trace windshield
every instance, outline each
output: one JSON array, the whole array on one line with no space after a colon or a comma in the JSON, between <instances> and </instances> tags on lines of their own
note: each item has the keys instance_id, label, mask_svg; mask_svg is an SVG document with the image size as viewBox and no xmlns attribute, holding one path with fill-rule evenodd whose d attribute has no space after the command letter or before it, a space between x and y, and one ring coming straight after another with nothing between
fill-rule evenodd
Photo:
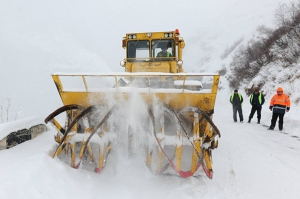
<instances>
[{"instance_id":1,"label":"windshield","mask_svg":"<svg viewBox=\"0 0 300 199\"><path fill-rule=\"evenodd\" d=\"M128 42L128 46L127 55L128 61L145 60L149 59L150 53L149 54L150 50L149 41L147 40L136 40L134 41L130 41Z\"/></svg>"},{"instance_id":2,"label":"windshield","mask_svg":"<svg viewBox=\"0 0 300 199\"><path fill-rule=\"evenodd\" d=\"M134 40L128 41L127 56L127 58L129 62L138 61L149 61L151 57L152 58L158 58L162 60L161 58L167 58L167 60L169 60L176 56L175 53L174 40L170 39L164 39L166 40L159 39L161 40L151 40L153 41L145 40ZM150 54L150 41L152 45L152 50Z\"/></svg>"},{"instance_id":3,"label":"windshield","mask_svg":"<svg viewBox=\"0 0 300 199\"><path fill-rule=\"evenodd\" d=\"M175 56L174 40L170 39L168 40L152 40L152 57L175 57L176 55Z\"/></svg>"}]
</instances>

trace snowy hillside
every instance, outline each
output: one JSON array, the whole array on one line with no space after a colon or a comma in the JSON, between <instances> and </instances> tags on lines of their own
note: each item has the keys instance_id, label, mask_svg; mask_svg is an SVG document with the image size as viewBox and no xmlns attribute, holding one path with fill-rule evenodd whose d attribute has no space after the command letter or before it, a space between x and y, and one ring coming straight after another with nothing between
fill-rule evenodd
<instances>
[{"instance_id":1,"label":"snowy hillside","mask_svg":"<svg viewBox=\"0 0 300 199\"><path fill-rule=\"evenodd\" d=\"M56 72L117 72L124 71L119 62L124 58L125 53L121 46L122 37L129 32L141 32L171 30L179 29L186 42L186 46L184 50L184 67L186 71L200 72L198 71L216 72L230 62L231 55L222 60L225 51L233 45L236 41L248 39L259 25L265 24L272 27L275 11L279 4L286 1L281 0L247 1L200 1L193 0L187 3L177 0L171 3L157 0L143 2L135 0L129 1L123 4L115 0L109 1L97 1L93 0L86 2L67 0L63 2L56 0L50 2L15 0L11 1L0 1L0 65L1 69L0 78L4 85L0 92L0 100L6 102L6 98L11 98L9 121L20 119L30 116L39 116L43 118L62 104L50 75Z\"/></svg>"}]
</instances>

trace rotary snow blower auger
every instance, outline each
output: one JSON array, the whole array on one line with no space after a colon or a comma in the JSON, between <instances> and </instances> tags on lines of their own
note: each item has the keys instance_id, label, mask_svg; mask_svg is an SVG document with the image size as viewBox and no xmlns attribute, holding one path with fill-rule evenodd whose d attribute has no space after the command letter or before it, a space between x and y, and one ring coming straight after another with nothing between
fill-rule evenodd
<instances>
[{"instance_id":1,"label":"rotary snow blower auger","mask_svg":"<svg viewBox=\"0 0 300 199\"><path fill-rule=\"evenodd\" d=\"M219 81L219 74L184 73L182 66L182 50L184 46L184 41L177 29L175 31L161 32L135 33L128 34L123 38L122 47L126 49L126 58L121 62L121 66L125 67L125 73L103 74L53 74L52 77L58 90L64 106L51 113L44 122L51 122L56 128L58 132L55 138L57 146L52 155L69 164L74 168L92 169L96 172L101 172L107 163L110 152L114 149L113 143L120 142L126 149L126 155L131 156L137 154L142 155L149 170L155 174L173 174L185 177L198 175L204 172L211 179L213 174L212 163L212 150L217 148L220 134L212 119ZM66 112L65 124L61 125L55 117Z\"/></svg>"}]
</instances>

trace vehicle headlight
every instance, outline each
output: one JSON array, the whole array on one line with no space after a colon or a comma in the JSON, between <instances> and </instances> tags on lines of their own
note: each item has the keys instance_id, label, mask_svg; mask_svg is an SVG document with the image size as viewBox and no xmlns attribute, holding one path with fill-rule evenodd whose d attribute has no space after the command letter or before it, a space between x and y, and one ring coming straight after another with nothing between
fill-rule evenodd
<instances>
[{"instance_id":1,"label":"vehicle headlight","mask_svg":"<svg viewBox=\"0 0 300 199\"><path fill-rule=\"evenodd\" d=\"M183 61L182 60L178 60L177 63L178 65L182 66L183 65Z\"/></svg>"},{"instance_id":2,"label":"vehicle headlight","mask_svg":"<svg viewBox=\"0 0 300 199\"><path fill-rule=\"evenodd\" d=\"M121 63L120 64L122 67L125 66L126 62L123 60L119 62Z\"/></svg>"}]
</instances>

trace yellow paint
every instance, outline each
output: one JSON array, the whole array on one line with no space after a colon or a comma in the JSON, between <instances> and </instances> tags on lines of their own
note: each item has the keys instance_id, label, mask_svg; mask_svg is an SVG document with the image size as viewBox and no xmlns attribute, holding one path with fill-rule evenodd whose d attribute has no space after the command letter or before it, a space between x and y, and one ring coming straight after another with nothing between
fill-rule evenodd
<instances>
[{"instance_id":1,"label":"yellow paint","mask_svg":"<svg viewBox=\"0 0 300 199\"><path fill-rule=\"evenodd\" d=\"M128 56L128 44L134 42L136 46L141 41L146 41L149 46L149 55L143 58L133 57L124 57L124 71L128 73L102 74L59 74L51 75L64 105L75 104L87 107L94 105L101 105L105 106L115 100L115 103L130 100L133 94L130 89L135 80L140 80L147 85L138 93L145 103L150 106L157 101L169 107L177 113L182 109L186 107L196 107L204 111L210 111L214 110L215 103L220 76L217 74L203 74L183 73L184 69L179 61L183 61L182 56L185 43L179 32L170 31L158 32L129 33L123 38L122 45ZM208 168L212 171L212 165L211 158L207 150L202 149L205 138L209 138L210 142L215 136L207 120L199 121L202 116L195 113L185 113L181 115L193 126L191 133L193 146L191 161L191 172L195 171L200 156L204 155L204 160ZM163 59L155 57L155 50L154 43L158 41L165 41L167 40L172 41L172 57L164 58ZM93 90L88 80L90 78L109 78L116 86L105 89L98 88ZM188 85L188 80L200 80L204 77L210 77L212 84L210 90L203 91L199 91L197 85ZM62 78L74 78L78 77L83 86L80 90L65 88L62 83ZM183 85L179 86L174 83L172 89L158 90L151 88L154 79L163 84L172 83L177 80L183 80ZM176 167L180 170L182 162L182 155L183 145L178 146L174 142L175 148ZM110 152L111 145L106 146L106 150L101 144L99 154L99 168L104 167L104 162L105 154ZM163 153L159 148L157 153L158 161L158 166L157 171L161 171L163 159ZM146 163L151 168L152 160L152 148L149 146L147 150ZM77 111L67 111L68 117L68 125L74 119L79 112ZM71 154L71 165L75 166L75 146L70 144ZM110 128L106 122L101 128L100 139ZM92 160L94 160L92 148L88 146L88 152ZM85 133L92 133L93 127L85 127ZM164 122L162 122L161 127L158 133L164 134ZM58 130L62 128L58 122L54 119L54 124ZM72 132L78 132L78 123L72 127ZM83 140L79 156L82 157L84 142ZM61 146L69 144L69 139L65 139ZM60 144L61 138L58 134L55 139ZM61 153L62 147L59 147L56 154L52 157ZM178 137L183 136L182 132L179 132ZM166 34L172 35L166 39ZM123 82L118 81L123 80Z\"/></svg>"},{"instance_id":2,"label":"yellow paint","mask_svg":"<svg viewBox=\"0 0 300 199\"><path fill-rule=\"evenodd\" d=\"M150 147L148 147L147 151L147 155L146 162L149 167L151 166L152 160L152 153Z\"/></svg>"},{"instance_id":3,"label":"yellow paint","mask_svg":"<svg viewBox=\"0 0 300 199\"><path fill-rule=\"evenodd\" d=\"M205 150L204 153L204 160L207 168L211 171L212 171L212 165L211 158L210 154L208 150Z\"/></svg>"},{"instance_id":4,"label":"yellow paint","mask_svg":"<svg viewBox=\"0 0 300 199\"><path fill-rule=\"evenodd\" d=\"M100 149L99 164L99 168L103 168L104 162L104 149L102 145L99 145Z\"/></svg>"},{"instance_id":5,"label":"yellow paint","mask_svg":"<svg viewBox=\"0 0 300 199\"><path fill-rule=\"evenodd\" d=\"M178 146L177 144L176 147L175 151L176 161L176 166L178 170L181 170L181 166L182 154L182 145Z\"/></svg>"},{"instance_id":6,"label":"yellow paint","mask_svg":"<svg viewBox=\"0 0 300 199\"><path fill-rule=\"evenodd\" d=\"M69 144L71 155L71 167L75 167L75 155L76 157L75 149L75 145L73 144Z\"/></svg>"},{"instance_id":7,"label":"yellow paint","mask_svg":"<svg viewBox=\"0 0 300 199\"><path fill-rule=\"evenodd\" d=\"M198 113L194 113L193 132L193 143L195 148L192 151L192 163L191 172L195 172L196 171L196 167L199 159L198 157L201 151L200 147L201 147L200 137L199 130L199 115Z\"/></svg>"}]
</instances>

